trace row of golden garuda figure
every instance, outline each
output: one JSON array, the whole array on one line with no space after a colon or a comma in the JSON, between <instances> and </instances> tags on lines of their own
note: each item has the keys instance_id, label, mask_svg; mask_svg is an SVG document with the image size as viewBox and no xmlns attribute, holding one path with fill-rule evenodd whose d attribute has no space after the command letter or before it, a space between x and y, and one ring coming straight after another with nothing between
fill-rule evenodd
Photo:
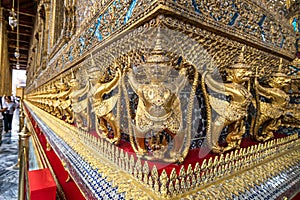
<instances>
[{"instance_id":1,"label":"row of golden garuda figure","mask_svg":"<svg viewBox=\"0 0 300 200\"><path fill-rule=\"evenodd\" d=\"M122 127L113 110L130 110L130 98L125 87L125 81L138 98L135 102L134 114L128 114L128 130L132 147L138 155L147 159L162 160L168 162L182 162L186 156L190 146L192 134L188 127L193 125L189 119L183 120L184 114L191 112L193 105L190 101L186 107L182 106L180 94L186 85L190 83L192 96L188 101L194 100L195 90L198 86L202 89L206 107L207 117L206 140L205 144L215 153L220 153L239 148L246 130L246 124L251 114L250 131L251 138L262 142L273 138L281 123L282 118L287 115L296 117L299 123L300 119L297 114L300 110L291 109L289 96L282 88L290 84L290 78L282 72L282 60L278 70L270 76L268 82L264 84L259 82L258 70L253 70L244 62L244 46L233 65L226 69L226 81L217 80L214 74L216 70L211 66L200 72L197 68L187 62L181 57L181 62L173 65L169 58L158 45L146 58L144 62L146 81L142 82L137 79L129 55L127 60L122 67L115 62L113 67L115 71L110 79L97 68L93 62L87 73L87 80L82 87L72 71L68 81L61 80L57 83L31 94L28 99L44 110L69 123L75 123L78 128L88 131L94 127L99 136L106 139L110 142L118 145L121 138ZM225 127L227 131L226 144L220 144L219 138ZM169 79L171 69L177 72L176 78ZM126 102L123 106L119 97L123 95ZM218 98L217 93L223 94L226 98ZM249 111L250 104L255 109L253 113ZM187 118L192 118L190 113ZM117 88L118 92L112 92ZM189 112L184 112L186 108Z\"/></svg>"}]
</instances>

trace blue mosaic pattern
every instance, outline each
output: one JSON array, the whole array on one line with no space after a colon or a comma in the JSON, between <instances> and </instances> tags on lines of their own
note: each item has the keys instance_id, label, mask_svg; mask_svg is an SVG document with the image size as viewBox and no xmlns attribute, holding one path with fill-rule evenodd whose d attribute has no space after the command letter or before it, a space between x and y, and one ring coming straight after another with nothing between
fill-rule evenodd
<instances>
[{"instance_id":1,"label":"blue mosaic pattern","mask_svg":"<svg viewBox=\"0 0 300 200\"><path fill-rule=\"evenodd\" d=\"M69 61L73 61L73 54L72 56L73 50L73 46L70 46L68 54L68 57Z\"/></svg>"},{"instance_id":2,"label":"blue mosaic pattern","mask_svg":"<svg viewBox=\"0 0 300 200\"><path fill-rule=\"evenodd\" d=\"M96 24L95 24L94 28L90 28L90 30L93 34L93 35L97 37L98 41L102 41L103 38L101 33L99 29L99 28L101 25L101 21L103 16L101 15L97 20Z\"/></svg>"},{"instance_id":3,"label":"blue mosaic pattern","mask_svg":"<svg viewBox=\"0 0 300 200\"><path fill-rule=\"evenodd\" d=\"M300 32L300 20L299 22L297 18L294 18L292 22L292 25L295 32Z\"/></svg>"},{"instance_id":4,"label":"blue mosaic pattern","mask_svg":"<svg viewBox=\"0 0 300 200\"><path fill-rule=\"evenodd\" d=\"M196 132L192 140L191 149L198 148L200 148L203 143L204 140L206 135L206 130L207 122L206 111L205 102L202 90L200 85L199 85L196 91L196 95L197 101L193 102L196 104L198 104L198 108L196 109L194 109L193 125L194 128L197 123L198 125L195 130Z\"/></svg>"},{"instance_id":5,"label":"blue mosaic pattern","mask_svg":"<svg viewBox=\"0 0 300 200\"><path fill-rule=\"evenodd\" d=\"M137 0L133 0L131 3L127 13L126 14L124 20L124 24L126 24L129 20L132 15L133 10L136 4Z\"/></svg>"},{"instance_id":6,"label":"blue mosaic pattern","mask_svg":"<svg viewBox=\"0 0 300 200\"><path fill-rule=\"evenodd\" d=\"M70 172L78 185L88 199L125 199L125 193L118 193L118 188L112 186L112 183L107 181L105 176L104 178L101 174L97 172L97 169L93 169L88 163L84 161L82 157L79 155L68 145L59 137L47 126L40 119L33 111L28 108L34 120L38 123L41 130L46 136L48 141L51 145L62 161L63 159L68 166Z\"/></svg>"},{"instance_id":7,"label":"blue mosaic pattern","mask_svg":"<svg viewBox=\"0 0 300 200\"><path fill-rule=\"evenodd\" d=\"M278 131L280 133L286 134L287 135L291 135L297 133L298 133L299 138L300 136L300 128L288 127L280 127Z\"/></svg>"},{"instance_id":8,"label":"blue mosaic pattern","mask_svg":"<svg viewBox=\"0 0 300 200\"><path fill-rule=\"evenodd\" d=\"M299 187L300 179L300 163L297 164L299 165L296 165L290 168L285 170L279 174L274 176L266 181L262 184L261 185L257 185L249 190L245 191L245 193L241 193L237 196L238 195L234 195L232 199L236 200L249 199L283 199L283 196L288 195L284 193L293 187L296 186L297 192L297 184Z\"/></svg>"},{"instance_id":9,"label":"blue mosaic pattern","mask_svg":"<svg viewBox=\"0 0 300 200\"><path fill-rule=\"evenodd\" d=\"M300 96L290 96L290 103L293 104L300 104Z\"/></svg>"},{"instance_id":10,"label":"blue mosaic pattern","mask_svg":"<svg viewBox=\"0 0 300 200\"><path fill-rule=\"evenodd\" d=\"M111 13L114 7L118 9L120 7L125 6L119 0L115 0L107 9L104 13L100 15L94 23L79 37L79 41L78 45L80 46L80 50L79 55L82 55L84 51L88 50L88 49L94 42L95 37L99 42L109 36L123 25L125 25L130 19L131 18L137 3L137 0L132 0L128 8L128 10L122 17L122 15L118 13L114 13L114 21L110 21L111 19Z\"/></svg>"},{"instance_id":11,"label":"blue mosaic pattern","mask_svg":"<svg viewBox=\"0 0 300 200\"><path fill-rule=\"evenodd\" d=\"M300 68L297 67L292 65L287 66L290 68L291 72L288 73L288 76L295 75L296 75L300 72ZM290 92L293 93L293 91Z\"/></svg>"},{"instance_id":12,"label":"blue mosaic pattern","mask_svg":"<svg viewBox=\"0 0 300 200\"><path fill-rule=\"evenodd\" d=\"M291 43L286 40L288 32L288 28L285 24L274 22L274 16L265 13L266 11L261 8L253 2L247 2L239 0L219 1L210 2L195 0L186 1L186 8L190 5L194 12L203 17L208 18L208 20L214 20L209 24L216 24L213 22L224 23L226 29L228 27L236 29L242 33L241 35L245 34L259 38L261 42L271 44L281 49L289 50L287 43ZM299 23L296 18L292 22L293 27L296 32L300 30ZM274 41L271 36L272 34L271 29L275 27L278 34ZM183 1L179 1L173 0L173 2L184 6ZM280 10L284 12L286 11Z\"/></svg>"}]
</instances>

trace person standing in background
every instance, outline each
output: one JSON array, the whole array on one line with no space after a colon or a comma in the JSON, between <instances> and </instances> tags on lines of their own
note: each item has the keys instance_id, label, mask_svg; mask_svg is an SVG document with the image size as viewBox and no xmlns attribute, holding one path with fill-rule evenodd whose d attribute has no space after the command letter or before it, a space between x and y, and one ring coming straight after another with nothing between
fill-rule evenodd
<instances>
[{"instance_id":1,"label":"person standing in background","mask_svg":"<svg viewBox=\"0 0 300 200\"><path fill-rule=\"evenodd\" d=\"M4 129L5 133L10 132L11 132L12 124L13 115L15 108L16 107L14 102L12 101L11 96L7 96L3 97L5 98L5 104L3 104L4 114Z\"/></svg>"}]
</instances>

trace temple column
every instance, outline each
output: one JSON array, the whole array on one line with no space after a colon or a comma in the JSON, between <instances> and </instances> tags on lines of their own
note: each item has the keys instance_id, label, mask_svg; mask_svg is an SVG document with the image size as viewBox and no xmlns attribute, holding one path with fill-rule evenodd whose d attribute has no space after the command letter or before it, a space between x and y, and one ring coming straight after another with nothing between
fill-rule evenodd
<instances>
[{"instance_id":1,"label":"temple column","mask_svg":"<svg viewBox=\"0 0 300 200\"><path fill-rule=\"evenodd\" d=\"M4 8L0 7L0 37L0 64L0 96L7 95L11 95L12 91L12 71L9 64L8 46L7 29L7 22L5 18L4 17Z\"/></svg>"}]
</instances>

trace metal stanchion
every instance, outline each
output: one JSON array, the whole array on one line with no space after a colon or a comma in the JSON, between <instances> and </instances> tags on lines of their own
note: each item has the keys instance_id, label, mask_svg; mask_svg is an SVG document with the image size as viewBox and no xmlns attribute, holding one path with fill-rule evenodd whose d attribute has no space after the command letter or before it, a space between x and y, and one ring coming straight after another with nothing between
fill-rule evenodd
<instances>
[{"instance_id":1,"label":"metal stanchion","mask_svg":"<svg viewBox=\"0 0 300 200\"><path fill-rule=\"evenodd\" d=\"M28 173L29 165L29 161L28 163L29 157L29 138L31 135L26 126L24 126L22 130L19 134L19 159L20 157L19 166L19 182L18 199L20 200L24 200L25 198L25 191L26 181L25 176L26 178L26 173Z\"/></svg>"},{"instance_id":2,"label":"metal stanchion","mask_svg":"<svg viewBox=\"0 0 300 200\"><path fill-rule=\"evenodd\" d=\"M24 125L24 119L25 115L24 117L23 106L23 101L21 98L20 102L19 113L19 132L21 132Z\"/></svg>"},{"instance_id":3,"label":"metal stanchion","mask_svg":"<svg viewBox=\"0 0 300 200\"><path fill-rule=\"evenodd\" d=\"M14 168L18 168L20 165L20 158L21 152L20 154L21 150L20 152L21 148L21 135L20 133L22 132L22 128L24 128L24 120L25 116L23 112L22 100L20 101L19 116L19 132L18 130L19 134L19 150L18 161L16 165L15 164Z\"/></svg>"}]
</instances>

